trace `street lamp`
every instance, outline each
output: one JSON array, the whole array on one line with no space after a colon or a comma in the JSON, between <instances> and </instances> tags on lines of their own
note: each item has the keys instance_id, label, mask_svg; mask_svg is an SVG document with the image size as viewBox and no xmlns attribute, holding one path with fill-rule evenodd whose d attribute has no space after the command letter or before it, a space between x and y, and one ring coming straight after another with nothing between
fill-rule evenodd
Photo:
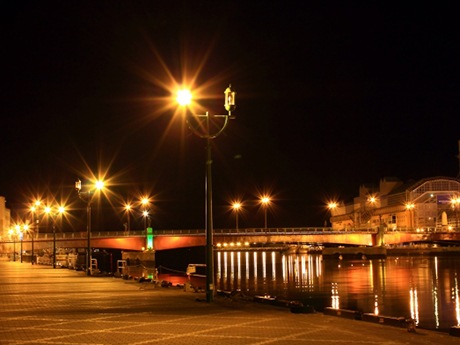
<instances>
[{"instance_id":1,"label":"street lamp","mask_svg":"<svg viewBox=\"0 0 460 345\"><path fill-rule=\"evenodd\" d=\"M41 204L41 200L36 200L30 210L32 214L32 218L35 229L35 230L30 229L29 231L31 234L31 265L34 265L34 238L36 233L38 236L39 228L39 220L37 216L38 210Z\"/></svg>"},{"instance_id":2,"label":"street lamp","mask_svg":"<svg viewBox=\"0 0 460 345\"><path fill-rule=\"evenodd\" d=\"M56 217L61 216L65 213L65 207L61 205L56 208L56 211L53 211L53 208L50 206L45 206L47 207L43 208L48 220L50 216L52 221L53 237L53 268L56 268Z\"/></svg>"},{"instance_id":3,"label":"street lamp","mask_svg":"<svg viewBox=\"0 0 460 345\"><path fill-rule=\"evenodd\" d=\"M20 225L16 225L15 227L16 233L19 238L20 242L20 263L24 262L23 261L23 232L21 231L21 227Z\"/></svg>"},{"instance_id":4,"label":"street lamp","mask_svg":"<svg viewBox=\"0 0 460 345\"><path fill-rule=\"evenodd\" d=\"M150 199L148 197L144 197L141 199L142 211L142 215L144 219L144 231L148 230L147 229L147 219L148 219L150 223L149 211L148 208L150 203Z\"/></svg>"},{"instance_id":5,"label":"street lamp","mask_svg":"<svg viewBox=\"0 0 460 345\"><path fill-rule=\"evenodd\" d=\"M13 260L15 263L16 259L16 241L17 239L20 235L20 228L19 231L17 227L14 228L10 228L8 232L9 237L13 240Z\"/></svg>"},{"instance_id":6,"label":"street lamp","mask_svg":"<svg viewBox=\"0 0 460 345\"><path fill-rule=\"evenodd\" d=\"M90 188L85 191L82 191L82 184L80 179L77 179L75 183L75 189L79 197L82 201L86 202L87 206L86 210L87 212L87 239L86 262L86 272L87 276L91 276L91 205L94 194L94 189L98 190L102 190L104 187L104 182L100 180L94 184L94 188Z\"/></svg>"},{"instance_id":7,"label":"street lamp","mask_svg":"<svg viewBox=\"0 0 460 345\"><path fill-rule=\"evenodd\" d=\"M149 212L148 210L144 210L142 213L144 220L143 218L144 222L144 231L146 231L147 227L147 219L151 219L149 217Z\"/></svg>"},{"instance_id":8,"label":"street lamp","mask_svg":"<svg viewBox=\"0 0 460 345\"><path fill-rule=\"evenodd\" d=\"M327 208L329 209L331 217L330 221L332 229L333 228L334 228L332 220L332 218L335 214L335 210L337 209L338 205L338 203L334 201L332 201L327 204ZM325 226L327 226L327 222L325 220Z\"/></svg>"},{"instance_id":9,"label":"street lamp","mask_svg":"<svg viewBox=\"0 0 460 345\"><path fill-rule=\"evenodd\" d=\"M214 268L213 245L213 222L212 199L212 152L211 141L223 133L228 123L228 119L234 119L231 112L236 108L235 101L236 92L231 90L231 85L229 85L224 92L224 106L228 114L220 115L212 115L207 112L203 115L194 113L186 117L187 125L192 132L199 137L206 140L206 176L205 181L206 203L205 211L206 237L206 302L212 302L214 298ZM179 105L184 106L190 105L192 100L192 93L188 90L180 90L177 94L177 101ZM190 123L192 119L198 125L194 126Z\"/></svg>"},{"instance_id":10,"label":"street lamp","mask_svg":"<svg viewBox=\"0 0 460 345\"><path fill-rule=\"evenodd\" d=\"M22 236L24 239L24 234L28 233L26 234L29 236L31 236L31 233L33 233L32 229L29 226L29 224L24 224L22 227L22 234L23 232ZM21 263L22 261L22 253L21 255ZM33 237L32 239L32 244L33 242ZM33 245L32 248L33 250Z\"/></svg>"},{"instance_id":11,"label":"street lamp","mask_svg":"<svg viewBox=\"0 0 460 345\"><path fill-rule=\"evenodd\" d=\"M235 213L235 220L236 230L238 233L238 215L239 211L242 206L240 202L234 202L232 205L232 207Z\"/></svg>"},{"instance_id":12,"label":"street lamp","mask_svg":"<svg viewBox=\"0 0 460 345\"><path fill-rule=\"evenodd\" d=\"M375 196L369 196L367 200L367 201L370 205L371 210L370 213L370 217L369 221L371 221L371 227L373 223L373 216L376 210L377 209L381 207L379 204L379 199ZM382 224L382 216L379 212L378 217L379 215L379 231Z\"/></svg>"},{"instance_id":13,"label":"street lamp","mask_svg":"<svg viewBox=\"0 0 460 345\"><path fill-rule=\"evenodd\" d=\"M129 232L131 229L131 212L136 211L137 215L138 214L140 213L144 219L143 218L144 230L148 229L147 228L147 226L150 226L150 211L149 207L150 203L151 202L149 197L143 197L139 202L140 211L138 208L137 212L134 207L130 202L128 202L124 205L124 209L126 213L127 217L127 226L126 230Z\"/></svg>"},{"instance_id":14,"label":"street lamp","mask_svg":"<svg viewBox=\"0 0 460 345\"><path fill-rule=\"evenodd\" d=\"M130 223L130 214L132 207L130 204L126 204L124 208L127 216L127 225L126 230L128 234L129 234L131 226Z\"/></svg>"},{"instance_id":15,"label":"street lamp","mask_svg":"<svg viewBox=\"0 0 460 345\"><path fill-rule=\"evenodd\" d=\"M149 206L150 201L148 197L143 197L141 200L141 205L142 205L144 209Z\"/></svg>"},{"instance_id":16,"label":"street lamp","mask_svg":"<svg viewBox=\"0 0 460 345\"><path fill-rule=\"evenodd\" d=\"M264 227L266 231L267 229L267 209L270 202L271 201L269 197L267 196L262 196L260 199L260 201L264 209Z\"/></svg>"}]
</instances>

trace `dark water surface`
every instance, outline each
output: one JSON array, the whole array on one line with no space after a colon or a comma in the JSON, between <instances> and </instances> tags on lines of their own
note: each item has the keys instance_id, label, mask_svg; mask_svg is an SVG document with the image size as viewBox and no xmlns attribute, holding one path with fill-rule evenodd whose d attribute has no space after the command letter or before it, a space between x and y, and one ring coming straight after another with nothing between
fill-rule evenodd
<instances>
[{"instance_id":1,"label":"dark water surface","mask_svg":"<svg viewBox=\"0 0 460 345\"><path fill-rule=\"evenodd\" d=\"M216 255L215 267L216 273L215 288L223 290L240 290L247 295L271 295L281 299L305 301L319 310L325 307L359 310L364 313L371 313L388 316L414 318L418 327L437 330L447 330L460 322L460 301L459 294L460 258L452 256L437 257L431 256L403 257L389 257L385 259L355 260L323 259L322 255L306 254L284 254L278 251L218 251Z\"/></svg>"}]
</instances>

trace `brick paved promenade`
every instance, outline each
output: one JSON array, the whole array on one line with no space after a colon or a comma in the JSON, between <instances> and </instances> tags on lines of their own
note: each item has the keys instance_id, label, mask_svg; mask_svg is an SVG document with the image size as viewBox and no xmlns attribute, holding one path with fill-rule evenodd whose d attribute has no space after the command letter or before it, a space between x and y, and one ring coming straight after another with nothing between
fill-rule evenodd
<instances>
[{"instance_id":1,"label":"brick paved promenade","mask_svg":"<svg viewBox=\"0 0 460 345\"><path fill-rule=\"evenodd\" d=\"M213 303L195 301L205 296L175 288L153 288L152 284L140 283L105 277L88 277L82 272L14 262L0 261L0 344L78 344L82 345L107 344L137 345L152 344L226 345L243 344L332 344L336 345L351 344L381 345L410 344L425 345L460 344L460 339L447 334L417 329L416 333L409 332L404 328L388 326L324 315L320 313L308 314L295 314L284 308L261 305L243 301L233 301L220 297Z\"/></svg>"}]
</instances>

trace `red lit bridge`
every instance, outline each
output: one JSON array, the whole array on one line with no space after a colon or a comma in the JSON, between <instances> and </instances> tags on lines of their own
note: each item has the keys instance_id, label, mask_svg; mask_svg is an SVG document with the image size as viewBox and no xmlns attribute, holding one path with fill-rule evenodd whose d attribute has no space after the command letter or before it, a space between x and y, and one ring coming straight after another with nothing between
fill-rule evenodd
<instances>
[{"instance_id":1,"label":"red lit bridge","mask_svg":"<svg viewBox=\"0 0 460 345\"><path fill-rule=\"evenodd\" d=\"M259 228L233 229L214 229L213 241L215 247L227 245L232 246L248 244L262 246L267 244L282 245L318 244L334 246L375 246L382 243L379 239L378 229L346 230L335 231L330 228L310 228L275 228L263 229ZM146 249L146 236L144 231L107 231L101 232L93 231L91 235L90 246L94 248L101 248L140 251ZM390 245L419 242L460 244L460 232L420 231L414 229L402 231L388 231L383 233L383 243ZM161 250L199 246L206 246L205 230L154 230L154 250ZM40 234L34 238L34 250L49 249L55 244L57 248L87 248L87 232L75 232L73 233L50 233ZM23 251L31 250L32 244L32 239L26 235L22 241L9 238L0 242L2 253L11 251L14 245L18 251L21 244Z\"/></svg>"}]
</instances>

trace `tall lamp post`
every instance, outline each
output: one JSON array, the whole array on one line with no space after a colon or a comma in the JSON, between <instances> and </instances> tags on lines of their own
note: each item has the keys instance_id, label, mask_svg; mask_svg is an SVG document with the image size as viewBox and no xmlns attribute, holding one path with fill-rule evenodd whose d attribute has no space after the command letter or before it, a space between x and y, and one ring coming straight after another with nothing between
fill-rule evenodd
<instances>
[{"instance_id":1,"label":"tall lamp post","mask_svg":"<svg viewBox=\"0 0 460 345\"><path fill-rule=\"evenodd\" d=\"M144 231L146 231L148 225L149 227L150 225L150 210L149 206L151 201L149 197L143 197L139 202L140 210L136 210L132 203L129 202L125 203L124 208L127 218L126 229L128 233L131 229L131 212L133 212L140 213L143 218L143 223Z\"/></svg>"},{"instance_id":2,"label":"tall lamp post","mask_svg":"<svg viewBox=\"0 0 460 345\"><path fill-rule=\"evenodd\" d=\"M229 119L235 119L231 112L236 108L235 101L236 92L231 90L231 84L224 92L225 101L224 106L228 113L223 115L213 115L208 112L204 114L191 114L186 117L187 125L192 132L199 137L206 140L206 164L205 187L206 199L205 210L206 244L206 301L211 303L214 299L214 268L213 245L213 222L212 199L212 150L211 141L221 135L226 128ZM191 102L192 96L189 90L180 90L177 95L177 102L182 106L188 106ZM195 124L192 124L192 118Z\"/></svg>"},{"instance_id":3,"label":"tall lamp post","mask_svg":"<svg viewBox=\"0 0 460 345\"><path fill-rule=\"evenodd\" d=\"M329 208L331 218L330 219L331 227L334 228L334 224L332 220L332 218L335 214L335 210L336 210L338 206L337 202L333 201L330 201L327 205L328 210ZM325 226L327 226L327 222L325 220Z\"/></svg>"},{"instance_id":4,"label":"tall lamp post","mask_svg":"<svg viewBox=\"0 0 460 345\"><path fill-rule=\"evenodd\" d=\"M270 199L268 196L264 196L262 197L261 197L260 201L264 209L264 229L267 230L267 209L269 204L271 200Z\"/></svg>"},{"instance_id":5,"label":"tall lamp post","mask_svg":"<svg viewBox=\"0 0 460 345\"><path fill-rule=\"evenodd\" d=\"M150 220L149 213L149 211L148 210L144 210L142 213L144 225L144 231L148 230L147 229L147 224L148 226L147 220Z\"/></svg>"},{"instance_id":6,"label":"tall lamp post","mask_svg":"<svg viewBox=\"0 0 460 345\"><path fill-rule=\"evenodd\" d=\"M130 215L132 207L130 204L126 204L124 208L127 216L127 221L126 226L127 224L126 231L129 234L131 226L130 223Z\"/></svg>"},{"instance_id":7,"label":"tall lamp post","mask_svg":"<svg viewBox=\"0 0 460 345\"><path fill-rule=\"evenodd\" d=\"M31 265L34 265L34 255L35 257L34 250L34 238L39 232L39 220L37 215L41 202L40 200L36 200L30 210L32 214L32 218L34 226L34 230L30 229L31 237Z\"/></svg>"},{"instance_id":8,"label":"tall lamp post","mask_svg":"<svg viewBox=\"0 0 460 345\"><path fill-rule=\"evenodd\" d=\"M19 231L17 227L13 227L15 228L10 228L8 232L10 239L14 240L13 241L13 260L15 263L16 259L16 241L17 239L20 235L20 229Z\"/></svg>"},{"instance_id":9,"label":"tall lamp post","mask_svg":"<svg viewBox=\"0 0 460 345\"><path fill-rule=\"evenodd\" d=\"M23 240L24 236L27 233L29 237L33 231L30 227L29 224L23 224L22 229L22 239L20 240ZM21 253L21 263L23 262L22 259L22 250ZM33 240L32 238L32 242L33 244ZM32 247L33 249L33 246ZM32 256L33 258L33 255Z\"/></svg>"},{"instance_id":10,"label":"tall lamp post","mask_svg":"<svg viewBox=\"0 0 460 345\"><path fill-rule=\"evenodd\" d=\"M55 212L53 212L53 208L49 206L46 206L44 210L44 211L47 216L47 218L51 217L52 222L53 238L53 268L56 268L56 217L61 216L65 213L65 207L63 206L58 206Z\"/></svg>"},{"instance_id":11,"label":"tall lamp post","mask_svg":"<svg viewBox=\"0 0 460 345\"><path fill-rule=\"evenodd\" d=\"M91 205L94 194L94 190L90 188L85 191L82 191L82 184L80 179L77 179L75 183L75 189L77 193L79 198L86 203L87 207L86 206L87 218L87 238L86 261L86 272L87 276L91 276ZM97 181L95 184L95 189L99 190L103 189L104 185L104 181Z\"/></svg>"},{"instance_id":12,"label":"tall lamp post","mask_svg":"<svg viewBox=\"0 0 460 345\"><path fill-rule=\"evenodd\" d=\"M21 231L21 227L20 225L16 225L15 228L16 228L16 232L19 238L20 242L20 263L24 262L23 261L23 232Z\"/></svg>"},{"instance_id":13,"label":"tall lamp post","mask_svg":"<svg viewBox=\"0 0 460 345\"><path fill-rule=\"evenodd\" d=\"M235 221L236 231L238 232L239 227L238 220L238 214L241 207L242 206L240 202L234 202L232 205L232 207L235 213Z\"/></svg>"},{"instance_id":14,"label":"tall lamp post","mask_svg":"<svg viewBox=\"0 0 460 345\"><path fill-rule=\"evenodd\" d=\"M143 208L142 213L144 224L144 230L146 233L147 229L147 225L151 226L147 222L148 219L150 224L149 209L150 199L147 197L145 197L141 199L142 210Z\"/></svg>"}]
</instances>

